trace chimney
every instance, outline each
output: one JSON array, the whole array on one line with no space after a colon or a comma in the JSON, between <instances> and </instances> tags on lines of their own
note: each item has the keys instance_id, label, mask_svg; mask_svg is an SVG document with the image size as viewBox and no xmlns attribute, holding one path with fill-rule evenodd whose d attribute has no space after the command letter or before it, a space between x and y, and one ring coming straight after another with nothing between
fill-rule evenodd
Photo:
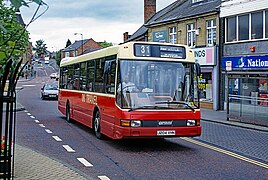
<instances>
[{"instance_id":1,"label":"chimney","mask_svg":"<svg viewBox=\"0 0 268 180\"><path fill-rule=\"evenodd\" d=\"M126 42L127 41L129 37L128 32L124 32L126 33L123 33L123 42Z\"/></svg>"},{"instance_id":2,"label":"chimney","mask_svg":"<svg viewBox=\"0 0 268 180\"><path fill-rule=\"evenodd\" d=\"M144 0L144 23L146 23L156 12L156 0Z\"/></svg>"}]
</instances>

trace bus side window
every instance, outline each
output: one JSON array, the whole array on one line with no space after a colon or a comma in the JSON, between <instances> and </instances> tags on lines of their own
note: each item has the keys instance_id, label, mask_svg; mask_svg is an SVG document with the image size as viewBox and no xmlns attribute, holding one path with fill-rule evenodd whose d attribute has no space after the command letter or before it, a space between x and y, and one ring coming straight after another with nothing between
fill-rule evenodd
<instances>
[{"instance_id":1,"label":"bus side window","mask_svg":"<svg viewBox=\"0 0 268 180\"><path fill-rule=\"evenodd\" d=\"M105 93L112 94L116 93L115 92L115 82L116 66L116 61L114 60L108 60L110 61L106 61L105 64L104 72L105 74Z\"/></svg>"},{"instance_id":2,"label":"bus side window","mask_svg":"<svg viewBox=\"0 0 268 180\"><path fill-rule=\"evenodd\" d=\"M86 84L87 88L86 86L87 91L88 91L92 92L93 90L93 86L95 79L95 62L93 59L92 61L88 61L87 68L87 86Z\"/></svg>"}]
</instances>

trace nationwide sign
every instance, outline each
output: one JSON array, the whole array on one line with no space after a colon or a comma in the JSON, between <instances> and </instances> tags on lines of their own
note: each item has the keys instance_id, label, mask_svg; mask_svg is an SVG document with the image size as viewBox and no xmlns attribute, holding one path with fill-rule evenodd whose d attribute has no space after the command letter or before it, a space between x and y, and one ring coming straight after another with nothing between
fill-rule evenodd
<instances>
[{"instance_id":1,"label":"nationwide sign","mask_svg":"<svg viewBox=\"0 0 268 180\"><path fill-rule=\"evenodd\" d=\"M241 57L223 57L222 60L222 69L228 71L243 69L268 69L268 56L245 56Z\"/></svg>"}]
</instances>

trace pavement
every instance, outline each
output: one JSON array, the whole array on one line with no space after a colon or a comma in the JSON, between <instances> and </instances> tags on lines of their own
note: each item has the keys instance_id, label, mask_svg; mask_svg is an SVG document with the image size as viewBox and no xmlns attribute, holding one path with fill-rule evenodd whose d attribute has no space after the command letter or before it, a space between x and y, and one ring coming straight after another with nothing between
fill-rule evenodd
<instances>
[{"instance_id":1,"label":"pavement","mask_svg":"<svg viewBox=\"0 0 268 180\"><path fill-rule=\"evenodd\" d=\"M56 180L54 179L60 180L60 179L64 180L71 179L80 180L87 179L80 174L82 173L78 173L70 167L58 161L40 153L26 147L21 146L17 144L15 146L14 174L14 179L19 180L34 179L43 180L41 179L48 180ZM218 123L245 128L268 132L268 127L259 126L255 125L231 121L227 121L227 116L226 111L217 111L205 109L201 109L201 119L204 121L208 121ZM24 107L18 102L16 106L17 111L24 110Z\"/></svg>"}]
</instances>

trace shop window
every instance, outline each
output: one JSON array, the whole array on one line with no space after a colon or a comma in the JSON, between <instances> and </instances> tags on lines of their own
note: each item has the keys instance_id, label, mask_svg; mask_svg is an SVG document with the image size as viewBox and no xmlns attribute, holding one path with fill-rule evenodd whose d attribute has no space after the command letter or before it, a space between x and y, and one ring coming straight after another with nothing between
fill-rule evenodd
<instances>
[{"instance_id":1,"label":"shop window","mask_svg":"<svg viewBox=\"0 0 268 180\"><path fill-rule=\"evenodd\" d=\"M209 20L206 22L207 36L207 46L212 46L216 45L216 19L212 19L214 20Z\"/></svg>"},{"instance_id":2,"label":"shop window","mask_svg":"<svg viewBox=\"0 0 268 180\"><path fill-rule=\"evenodd\" d=\"M200 101L212 102L213 97L212 96L212 73L202 73L199 77L199 81L200 97Z\"/></svg>"},{"instance_id":3,"label":"shop window","mask_svg":"<svg viewBox=\"0 0 268 180\"><path fill-rule=\"evenodd\" d=\"M229 17L231 18L227 18L227 29L226 27L227 31L227 42L228 42L236 41L236 27L237 29L236 22L236 17Z\"/></svg>"},{"instance_id":4,"label":"shop window","mask_svg":"<svg viewBox=\"0 0 268 180\"><path fill-rule=\"evenodd\" d=\"M195 47L196 43L196 28L194 23L190 24L188 24L187 27L187 45L190 47Z\"/></svg>"},{"instance_id":5,"label":"shop window","mask_svg":"<svg viewBox=\"0 0 268 180\"><path fill-rule=\"evenodd\" d=\"M251 39L259 39L263 38L263 13L261 12L257 12L259 13L252 13L251 16Z\"/></svg>"},{"instance_id":6,"label":"shop window","mask_svg":"<svg viewBox=\"0 0 268 180\"><path fill-rule=\"evenodd\" d=\"M172 26L174 27L169 28L169 42L173 44L176 44L177 42L177 32L176 28L177 30L176 26Z\"/></svg>"},{"instance_id":7,"label":"shop window","mask_svg":"<svg viewBox=\"0 0 268 180\"><path fill-rule=\"evenodd\" d=\"M238 39L241 40L249 40L249 15L242 15L244 16L239 16L238 19Z\"/></svg>"}]
</instances>

